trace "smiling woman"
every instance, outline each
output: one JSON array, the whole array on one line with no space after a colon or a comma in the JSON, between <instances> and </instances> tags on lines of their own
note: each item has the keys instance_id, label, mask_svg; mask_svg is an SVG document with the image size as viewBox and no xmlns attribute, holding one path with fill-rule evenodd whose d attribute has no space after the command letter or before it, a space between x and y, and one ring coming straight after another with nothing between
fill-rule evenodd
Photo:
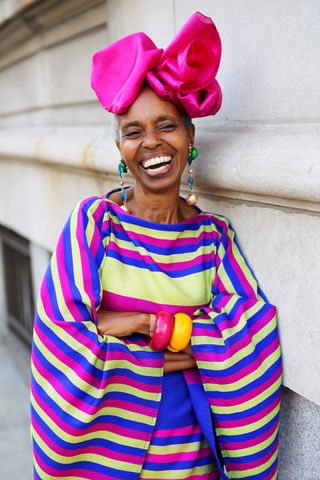
<instances>
[{"instance_id":1,"label":"smiling woman","mask_svg":"<svg viewBox=\"0 0 320 480\"><path fill-rule=\"evenodd\" d=\"M102 196L84 199L73 211L62 232L41 287L34 330L32 378L32 428L34 455L34 478L44 480L63 478L102 480L120 479L141 480L161 479L224 480L231 478L276 480L278 472L278 435L281 380L281 359L275 307L269 304L240 250L228 220L221 215L204 212L179 195L182 172L195 156L194 142L195 130L190 118L215 114L221 106L221 90L215 78L219 63L221 50L219 35L211 19L198 13L193 15L164 52L142 33L131 35L94 54L92 84L103 107L116 114L117 133L116 142L121 155L120 176L127 167L134 177L134 186L114 190Z\"/></svg>"},{"instance_id":2,"label":"smiling woman","mask_svg":"<svg viewBox=\"0 0 320 480\"><path fill-rule=\"evenodd\" d=\"M193 147L194 137L194 126L191 122L187 125L180 111L173 103L163 100L149 87L145 86L136 100L129 108L127 112L119 116L118 125L119 132L117 143L121 156L135 179L135 186L127 192L126 209L137 217L157 221L161 218L166 223L176 223L197 213L196 209L187 205L179 196L181 177L187 162L189 149ZM122 199L115 193L109 197L121 205ZM158 204L161 197L161 205Z\"/></svg>"}]
</instances>

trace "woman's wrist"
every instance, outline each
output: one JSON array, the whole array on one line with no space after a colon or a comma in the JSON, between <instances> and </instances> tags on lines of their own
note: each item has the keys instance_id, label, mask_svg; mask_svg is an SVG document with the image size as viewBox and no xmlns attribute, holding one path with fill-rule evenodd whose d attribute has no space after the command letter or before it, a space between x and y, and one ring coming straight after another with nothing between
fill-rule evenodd
<instances>
[{"instance_id":1,"label":"woman's wrist","mask_svg":"<svg viewBox=\"0 0 320 480\"><path fill-rule=\"evenodd\" d=\"M155 324L155 319L156 319L155 315L148 313L137 313L135 321L136 327L135 332L140 333L148 336L152 336Z\"/></svg>"}]
</instances>

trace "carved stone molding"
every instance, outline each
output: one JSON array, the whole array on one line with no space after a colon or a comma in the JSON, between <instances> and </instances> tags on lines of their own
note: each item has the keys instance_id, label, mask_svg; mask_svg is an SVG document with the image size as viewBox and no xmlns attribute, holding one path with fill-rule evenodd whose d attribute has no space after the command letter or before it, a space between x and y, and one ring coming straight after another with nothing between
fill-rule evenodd
<instances>
[{"instance_id":1,"label":"carved stone molding","mask_svg":"<svg viewBox=\"0 0 320 480\"><path fill-rule=\"evenodd\" d=\"M41 44L46 43L46 39L50 37L50 31L58 27L63 23L80 15L90 11L106 4L106 0L70 0L66 1L56 0L35 0L28 3L13 15L0 24L0 68L5 66L12 61L10 53L14 51L14 59L19 53L19 49L25 49L26 43L37 39L41 39ZM100 16L99 23L105 23L105 17ZM71 30L70 34L74 33Z\"/></svg>"}]
</instances>

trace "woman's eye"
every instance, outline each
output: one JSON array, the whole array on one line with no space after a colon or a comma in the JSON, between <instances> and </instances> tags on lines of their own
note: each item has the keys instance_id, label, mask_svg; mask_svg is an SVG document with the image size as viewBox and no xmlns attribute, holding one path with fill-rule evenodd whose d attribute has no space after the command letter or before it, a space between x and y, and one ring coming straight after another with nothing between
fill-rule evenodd
<instances>
[{"instance_id":1,"label":"woman's eye","mask_svg":"<svg viewBox=\"0 0 320 480\"><path fill-rule=\"evenodd\" d=\"M137 138L140 134L142 132L135 130L127 132L123 136L126 138Z\"/></svg>"},{"instance_id":2,"label":"woman's eye","mask_svg":"<svg viewBox=\"0 0 320 480\"><path fill-rule=\"evenodd\" d=\"M175 129L176 127L176 125L174 124L164 124L166 125L162 125L160 128L160 130L165 131L171 131Z\"/></svg>"}]
</instances>

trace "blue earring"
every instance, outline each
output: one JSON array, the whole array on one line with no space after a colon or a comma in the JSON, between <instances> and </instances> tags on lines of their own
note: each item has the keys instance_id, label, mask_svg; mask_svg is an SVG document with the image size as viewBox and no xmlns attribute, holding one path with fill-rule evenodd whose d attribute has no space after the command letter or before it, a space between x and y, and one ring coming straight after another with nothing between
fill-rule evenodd
<instances>
[{"instance_id":1,"label":"blue earring","mask_svg":"<svg viewBox=\"0 0 320 480\"><path fill-rule=\"evenodd\" d=\"M128 211L126 203L127 203L127 198L125 189L124 185L124 181L123 179L124 173L127 173L127 166L124 160L122 159L121 159L118 165L118 172L120 179L119 184L120 182L121 189L121 193L123 204L121 207L122 208L126 211Z\"/></svg>"},{"instance_id":2,"label":"blue earring","mask_svg":"<svg viewBox=\"0 0 320 480\"><path fill-rule=\"evenodd\" d=\"M190 144L188 148L189 149L188 158L188 162L189 168L188 172L189 174L188 181L188 185L190 190L188 195L186 199L187 204L190 206L195 206L198 201L198 196L192 191L194 182L193 175L192 176L193 171L191 167L193 160L197 158L198 156L198 149Z\"/></svg>"}]
</instances>

